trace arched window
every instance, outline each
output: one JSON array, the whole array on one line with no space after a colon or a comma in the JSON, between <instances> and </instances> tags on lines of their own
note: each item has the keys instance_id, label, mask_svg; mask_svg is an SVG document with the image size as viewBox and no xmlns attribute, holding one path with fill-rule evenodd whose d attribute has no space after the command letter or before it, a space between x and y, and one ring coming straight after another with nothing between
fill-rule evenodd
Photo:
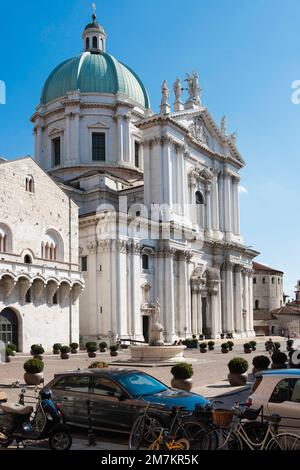
<instances>
[{"instance_id":1,"label":"arched window","mask_svg":"<svg viewBox=\"0 0 300 470\"><path fill-rule=\"evenodd\" d=\"M275 282L275 278L273 276L272 278L272 284L276 283Z\"/></svg>"},{"instance_id":2,"label":"arched window","mask_svg":"<svg viewBox=\"0 0 300 470\"><path fill-rule=\"evenodd\" d=\"M31 255L26 254L28 255L25 255L24 259L24 263L27 264L32 264L32 260L30 256Z\"/></svg>"},{"instance_id":3,"label":"arched window","mask_svg":"<svg viewBox=\"0 0 300 470\"><path fill-rule=\"evenodd\" d=\"M259 309L259 300L255 300L255 309Z\"/></svg>"},{"instance_id":4,"label":"arched window","mask_svg":"<svg viewBox=\"0 0 300 470\"><path fill-rule=\"evenodd\" d=\"M204 203L204 198L202 193L198 189L198 192L197 190L195 194L196 204L199 205L203 205Z\"/></svg>"},{"instance_id":5,"label":"arched window","mask_svg":"<svg viewBox=\"0 0 300 470\"><path fill-rule=\"evenodd\" d=\"M55 231L51 229L52 230L48 230L41 244L41 258L53 261L59 260L63 261L64 255L64 251L63 242L59 234Z\"/></svg>"},{"instance_id":6,"label":"arched window","mask_svg":"<svg viewBox=\"0 0 300 470\"><path fill-rule=\"evenodd\" d=\"M26 179L25 187L27 192L34 193L34 180L32 176L27 176Z\"/></svg>"},{"instance_id":7,"label":"arched window","mask_svg":"<svg viewBox=\"0 0 300 470\"><path fill-rule=\"evenodd\" d=\"M0 222L0 252L5 252L7 253L12 251L12 237L10 229L4 224L1 224Z\"/></svg>"},{"instance_id":8,"label":"arched window","mask_svg":"<svg viewBox=\"0 0 300 470\"><path fill-rule=\"evenodd\" d=\"M92 42L93 40L93 49L97 49L98 47L98 41L96 36L94 36Z\"/></svg>"},{"instance_id":9,"label":"arched window","mask_svg":"<svg viewBox=\"0 0 300 470\"><path fill-rule=\"evenodd\" d=\"M90 40L88 36L86 39L86 50L90 49Z\"/></svg>"}]
</instances>

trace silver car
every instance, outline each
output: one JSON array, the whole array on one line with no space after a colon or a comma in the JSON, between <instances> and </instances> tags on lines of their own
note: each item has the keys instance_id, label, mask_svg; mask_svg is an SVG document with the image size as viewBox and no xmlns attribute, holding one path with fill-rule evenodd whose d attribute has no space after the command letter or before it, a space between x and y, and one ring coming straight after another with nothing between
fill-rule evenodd
<instances>
[{"instance_id":1,"label":"silver car","mask_svg":"<svg viewBox=\"0 0 300 470\"><path fill-rule=\"evenodd\" d=\"M276 414L281 416L280 428L300 434L300 369L282 369L278 370L269 370L256 374L248 401L255 410L263 406L263 412L266 417Z\"/></svg>"}]
</instances>

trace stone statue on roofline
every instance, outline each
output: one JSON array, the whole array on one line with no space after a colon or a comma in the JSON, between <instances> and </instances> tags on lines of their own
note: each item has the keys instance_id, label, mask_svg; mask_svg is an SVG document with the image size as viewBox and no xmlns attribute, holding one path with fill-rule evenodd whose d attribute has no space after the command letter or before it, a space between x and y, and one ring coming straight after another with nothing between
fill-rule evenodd
<instances>
[{"instance_id":1,"label":"stone statue on roofline","mask_svg":"<svg viewBox=\"0 0 300 470\"><path fill-rule=\"evenodd\" d=\"M164 81L161 88L162 93L162 97L161 101L160 110L161 114L166 114L170 112L170 106L169 102L170 94L166 79Z\"/></svg>"},{"instance_id":2,"label":"stone statue on roofline","mask_svg":"<svg viewBox=\"0 0 300 470\"><path fill-rule=\"evenodd\" d=\"M201 91L202 91L199 84L199 77L198 73L194 71L192 75L186 74L187 76L188 77L184 80L188 83L188 87L189 97L188 102L190 102L198 106L201 106Z\"/></svg>"}]
</instances>

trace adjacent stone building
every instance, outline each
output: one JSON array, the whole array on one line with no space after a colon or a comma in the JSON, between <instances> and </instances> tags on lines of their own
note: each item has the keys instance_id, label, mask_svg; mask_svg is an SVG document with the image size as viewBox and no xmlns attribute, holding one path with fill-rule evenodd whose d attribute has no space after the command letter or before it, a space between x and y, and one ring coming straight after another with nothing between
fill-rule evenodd
<instances>
[{"instance_id":1,"label":"adjacent stone building","mask_svg":"<svg viewBox=\"0 0 300 470\"><path fill-rule=\"evenodd\" d=\"M29 352L31 344L42 344L46 350L51 350L55 342L66 344L79 340L79 296L84 285L83 280L78 268L78 207L30 157L13 161L0 160L0 334L0 341L16 344L18 351Z\"/></svg>"}]
</instances>

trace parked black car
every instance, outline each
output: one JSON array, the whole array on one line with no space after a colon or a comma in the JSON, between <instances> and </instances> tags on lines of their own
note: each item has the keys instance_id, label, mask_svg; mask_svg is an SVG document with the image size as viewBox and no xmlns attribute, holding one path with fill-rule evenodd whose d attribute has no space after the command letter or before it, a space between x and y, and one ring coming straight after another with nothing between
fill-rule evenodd
<instances>
[{"instance_id":1,"label":"parked black car","mask_svg":"<svg viewBox=\"0 0 300 470\"><path fill-rule=\"evenodd\" d=\"M147 403L151 402L150 414L159 420L162 424L166 424L169 416L169 412L173 406L183 406L192 413L196 406L203 405L210 403L203 397L196 394L169 388L161 382L148 374L138 370L113 368L109 369L94 369L80 370L56 374L54 379L46 386L52 390L54 402L60 404L67 423L81 427L88 427L88 401L90 405L93 428L121 432L129 432L135 419L143 410Z\"/></svg>"}]
</instances>

